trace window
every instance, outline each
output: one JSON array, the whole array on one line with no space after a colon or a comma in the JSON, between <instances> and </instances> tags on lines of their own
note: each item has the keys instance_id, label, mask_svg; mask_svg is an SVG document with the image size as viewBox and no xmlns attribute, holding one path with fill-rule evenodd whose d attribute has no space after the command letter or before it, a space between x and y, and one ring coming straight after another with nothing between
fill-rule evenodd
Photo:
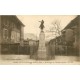
<instances>
[{"instance_id":1,"label":"window","mask_svg":"<svg viewBox=\"0 0 80 80\"><path fill-rule=\"evenodd\" d=\"M11 38L12 42L16 42L14 43L20 42L20 33L15 31L12 31L11 34Z\"/></svg>"},{"instance_id":2,"label":"window","mask_svg":"<svg viewBox=\"0 0 80 80\"><path fill-rule=\"evenodd\" d=\"M3 29L3 38L7 40L8 38L8 30L7 29Z\"/></svg>"},{"instance_id":3,"label":"window","mask_svg":"<svg viewBox=\"0 0 80 80\"><path fill-rule=\"evenodd\" d=\"M16 38L18 43L19 41L20 43L20 33L19 32L15 33L17 34Z\"/></svg>"}]
</instances>

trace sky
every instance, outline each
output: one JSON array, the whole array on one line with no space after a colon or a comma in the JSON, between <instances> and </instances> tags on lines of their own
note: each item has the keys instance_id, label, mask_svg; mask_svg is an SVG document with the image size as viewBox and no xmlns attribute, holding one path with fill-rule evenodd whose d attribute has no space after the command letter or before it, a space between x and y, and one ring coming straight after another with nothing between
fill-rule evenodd
<instances>
[{"instance_id":1,"label":"sky","mask_svg":"<svg viewBox=\"0 0 80 80\"><path fill-rule=\"evenodd\" d=\"M24 29L24 34L28 33L32 33L39 37L40 30L39 25L40 27L40 22L38 21L44 20L44 26L45 26L44 30L46 37L47 40L52 38L54 36L51 36L52 34L51 32L45 32L48 30L52 27L54 26L51 24L57 20L59 23L60 21L60 30L61 30L65 27L66 27L67 24L77 16L75 15L18 15L17 17L22 21L25 26ZM50 36L49 36L49 35L50 35Z\"/></svg>"}]
</instances>

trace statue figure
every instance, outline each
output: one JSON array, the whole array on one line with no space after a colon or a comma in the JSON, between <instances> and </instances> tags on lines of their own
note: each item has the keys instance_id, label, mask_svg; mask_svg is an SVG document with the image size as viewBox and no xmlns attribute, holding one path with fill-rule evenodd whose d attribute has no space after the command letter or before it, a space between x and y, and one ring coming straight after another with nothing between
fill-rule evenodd
<instances>
[{"instance_id":1,"label":"statue figure","mask_svg":"<svg viewBox=\"0 0 80 80\"><path fill-rule=\"evenodd\" d=\"M40 28L43 32L44 25L44 21L43 20L39 22L41 22L39 29Z\"/></svg>"}]
</instances>

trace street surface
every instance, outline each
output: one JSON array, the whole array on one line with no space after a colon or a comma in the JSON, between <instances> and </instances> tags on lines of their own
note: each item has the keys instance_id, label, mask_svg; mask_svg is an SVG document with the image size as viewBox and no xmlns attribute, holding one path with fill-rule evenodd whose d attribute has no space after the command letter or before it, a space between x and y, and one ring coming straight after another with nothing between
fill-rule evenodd
<instances>
[{"instance_id":1,"label":"street surface","mask_svg":"<svg viewBox=\"0 0 80 80\"><path fill-rule=\"evenodd\" d=\"M73 56L55 56L55 59L51 60L40 60L30 59L30 56L28 55L2 55L1 58L3 59L0 60L0 64L80 64L80 62L79 57Z\"/></svg>"}]
</instances>

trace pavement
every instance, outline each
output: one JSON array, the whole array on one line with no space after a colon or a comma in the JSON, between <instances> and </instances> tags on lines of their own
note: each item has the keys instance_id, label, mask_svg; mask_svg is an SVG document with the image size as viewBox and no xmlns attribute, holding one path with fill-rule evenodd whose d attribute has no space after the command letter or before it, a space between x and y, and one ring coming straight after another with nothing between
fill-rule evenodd
<instances>
[{"instance_id":1,"label":"pavement","mask_svg":"<svg viewBox=\"0 0 80 80\"><path fill-rule=\"evenodd\" d=\"M69 65L73 64L78 65L80 64L80 60L79 57L75 56L55 56L55 59L49 60L40 60L30 59L30 56L28 55L1 55L1 57L0 64L4 64L2 65L9 64L13 64L11 65L16 64L16 65L19 64L36 64L34 65L38 64L42 64L45 65L43 64L48 65L51 64L49 65L56 64L71 64Z\"/></svg>"}]
</instances>

